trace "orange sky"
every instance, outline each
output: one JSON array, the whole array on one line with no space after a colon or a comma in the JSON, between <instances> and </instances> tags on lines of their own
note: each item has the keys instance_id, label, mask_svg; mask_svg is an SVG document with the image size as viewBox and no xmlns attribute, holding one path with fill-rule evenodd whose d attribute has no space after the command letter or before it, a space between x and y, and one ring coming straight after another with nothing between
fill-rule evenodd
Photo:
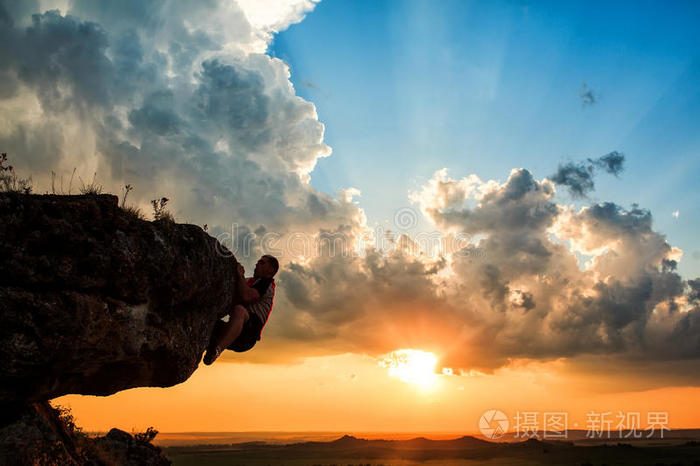
<instances>
[{"instance_id":1,"label":"orange sky","mask_svg":"<svg viewBox=\"0 0 700 466\"><path fill-rule=\"evenodd\" d=\"M201 366L187 382L171 388L142 388L125 391L108 397L68 396L57 399L54 403L70 406L80 426L89 431L105 431L114 426L129 431L154 426L162 432L228 431L334 431L355 432L380 431L447 432L476 433L478 419L487 409L500 409L513 419L518 411L568 412L569 429L585 429L587 412L640 412L644 424L647 411L669 412L669 426L676 428L700 427L700 406L694 402L700 395L700 387L675 387L633 392L625 391L600 391L589 376L573 374L565 361L513 364L490 375L437 376L433 385L426 387L390 376L375 358L353 354L340 355L309 358L296 365L238 364L219 361L211 367Z\"/></svg>"}]
</instances>

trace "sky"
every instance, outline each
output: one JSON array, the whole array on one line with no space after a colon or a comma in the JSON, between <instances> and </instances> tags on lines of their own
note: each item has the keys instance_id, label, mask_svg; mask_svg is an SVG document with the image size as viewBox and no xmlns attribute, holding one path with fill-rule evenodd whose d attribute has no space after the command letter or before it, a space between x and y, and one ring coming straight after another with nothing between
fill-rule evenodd
<instances>
[{"instance_id":1,"label":"sky","mask_svg":"<svg viewBox=\"0 0 700 466\"><path fill-rule=\"evenodd\" d=\"M665 411L674 427L699 427L700 411L688 407L700 388L700 255L697 175L700 171L700 7L694 2L470 2L289 0L119 2L71 0L1 1L0 6L0 105L0 145L20 174L31 175L36 193L48 192L63 179L65 193L73 168L81 180L98 179L108 192L121 193L126 183L135 186L127 201L148 214L150 199L168 196L176 220L204 225L250 270L260 253L275 253L281 260L275 305L261 342L249 353L224 355L213 367L201 367L186 383L168 389L132 389L106 398L69 396L57 400L72 407L79 423L89 430L156 427L163 431L327 430L474 431L483 411L565 411L582 427L588 411Z\"/></svg>"},{"instance_id":2,"label":"sky","mask_svg":"<svg viewBox=\"0 0 700 466\"><path fill-rule=\"evenodd\" d=\"M393 218L394 211L409 204L406 194L443 167L460 176L475 173L483 178L503 181L513 167L525 167L539 178L552 174L559 163L600 156L615 150L627 154L624 177L600 179L591 200L612 200L625 207L637 203L653 212L656 227L689 256L678 267L686 274L698 276L700 261L691 257L698 248L693 234L698 231L697 199L699 97L698 86L700 33L695 26L700 8L692 2L675 2L662 6L649 2L468 2L377 1L373 2L322 2L303 22L277 35L269 52L289 63L297 93L313 102L327 128L325 139L335 154L320 160L312 175L312 185L331 194L340 186L355 186L363 193L363 206L371 224ZM585 87L592 92L596 103L588 106L581 97Z\"/></svg>"}]
</instances>

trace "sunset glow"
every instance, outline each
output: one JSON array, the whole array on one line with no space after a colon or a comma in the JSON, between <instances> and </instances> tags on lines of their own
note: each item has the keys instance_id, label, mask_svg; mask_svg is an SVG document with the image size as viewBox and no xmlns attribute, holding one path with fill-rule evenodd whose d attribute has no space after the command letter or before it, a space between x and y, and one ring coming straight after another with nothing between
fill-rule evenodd
<instances>
[{"instance_id":1,"label":"sunset glow","mask_svg":"<svg viewBox=\"0 0 700 466\"><path fill-rule=\"evenodd\" d=\"M437 358L433 353L412 349L400 349L389 354L379 363L384 367L386 367L390 376L398 378L404 382L414 384L424 388L429 388L434 386L437 378L435 371L435 367L437 363Z\"/></svg>"}]
</instances>

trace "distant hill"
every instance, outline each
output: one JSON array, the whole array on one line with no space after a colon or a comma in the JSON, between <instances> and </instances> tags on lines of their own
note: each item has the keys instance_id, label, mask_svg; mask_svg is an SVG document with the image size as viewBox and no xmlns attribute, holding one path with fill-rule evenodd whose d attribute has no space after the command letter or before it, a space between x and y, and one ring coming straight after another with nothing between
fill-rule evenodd
<instances>
[{"instance_id":1,"label":"distant hill","mask_svg":"<svg viewBox=\"0 0 700 466\"><path fill-rule=\"evenodd\" d=\"M416 461L440 460L453 464L478 464L483 461L489 464L594 464L691 464L700 457L700 442L676 439L660 446L658 439L651 444L639 441L635 444L612 441L605 445L579 446L570 441L544 441L532 438L522 441L491 442L470 436L447 440L433 440L423 437L404 440L364 439L346 435L331 441L307 441L283 445L260 442L251 442L223 445L180 447L168 447L164 449L168 459L185 464L283 464L367 464L371 460L384 465L393 460ZM696 430L691 430L687 432L700 433Z\"/></svg>"}]
</instances>

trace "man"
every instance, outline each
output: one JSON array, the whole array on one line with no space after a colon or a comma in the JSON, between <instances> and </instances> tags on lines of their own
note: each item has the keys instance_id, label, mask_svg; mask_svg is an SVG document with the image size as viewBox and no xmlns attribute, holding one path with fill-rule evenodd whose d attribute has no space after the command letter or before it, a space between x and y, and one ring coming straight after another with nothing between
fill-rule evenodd
<instances>
[{"instance_id":1,"label":"man","mask_svg":"<svg viewBox=\"0 0 700 466\"><path fill-rule=\"evenodd\" d=\"M275 289L274 276L280 267L276 258L270 255L263 255L256 264L252 277L246 280L244 275L245 271L242 265L238 264L238 270L237 291L242 303L234 306L227 323L217 319L208 350L203 360L204 364L211 365L218 357L225 348L238 352L249 351L261 337L262 329L266 323L272 308Z\"/></svg>"}]
</instances>

